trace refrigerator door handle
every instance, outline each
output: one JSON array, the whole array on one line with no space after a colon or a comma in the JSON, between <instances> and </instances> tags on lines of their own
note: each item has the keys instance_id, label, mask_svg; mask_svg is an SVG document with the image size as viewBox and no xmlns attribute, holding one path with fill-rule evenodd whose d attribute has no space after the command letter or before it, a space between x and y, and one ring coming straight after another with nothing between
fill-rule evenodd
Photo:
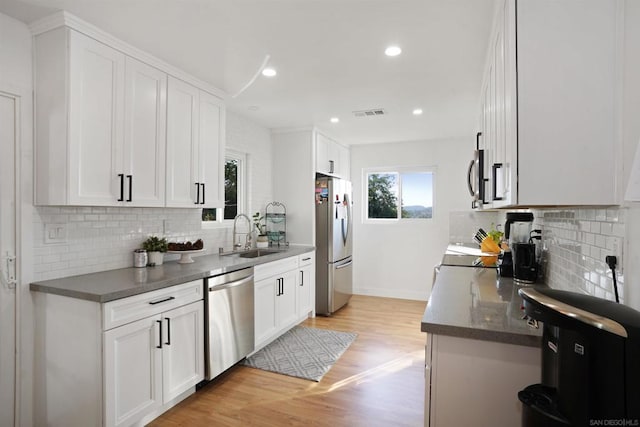
<instances>
[{"instance_id":1,"label":"refrigerator door handle","mask_svg":"<svg viewBox=\"0 0 640 427\"><path fill-rule=\"evenodd\" d=\"M348 266L352 265L353 261L351 260L349 260L349 261L343 264L339 265L335 267L336 270L344 268Z\"/></svg>"},{"instance_id":2,"label":"refrigerator door handle","mask_svg":"<svg viewBox=\"0 0 640 427\"><path fill-rule=\"evenodd\" d=\"M343 203L345 204L346 214L346 218L342 218L341 221L343 244L346 245L349 231L349 225L351 214L350 210L351 208L349 202L349 198L348 194L344 194L343 199ZM344 225L346 220L346 226Z\"/></svg>"}]
</instances>

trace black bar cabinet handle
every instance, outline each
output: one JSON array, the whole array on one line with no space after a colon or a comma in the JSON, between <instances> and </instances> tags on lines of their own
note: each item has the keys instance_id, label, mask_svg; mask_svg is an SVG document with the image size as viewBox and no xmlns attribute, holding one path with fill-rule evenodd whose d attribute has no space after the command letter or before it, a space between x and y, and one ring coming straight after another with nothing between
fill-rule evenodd
<instances>
[{"instance_id":1,"label":"black bar cabinet handle","mask_svg":"<svg viewBox=\"0 0 640 427\"><path fill-rule=\"evenodd\" d=\"M152 305L153 305L169 301L173 300L176 298L173 296L171 296L164 299L156 301L150 301L149 304Z\"/></svg>"},{"instance_id":2,"label":"black bar cabinet handle","mask_svg":"<svg viewBox=\"0 0 640 427\"><path fill-rule=\"evenodd\" d=\"M299 287L300 286L304 286L304 273L301 269L300 271L300 277L301 279Z\"/></svg>"},{"instance_id":3,"label":"black bar cabinet handle","mask_svg":"<svg viewBox=\"0 0 640 427\"><path fill-rule=\"evenodd\" d=\"M167 321L167 340L165 344L167 345L171 345L171 333L170 318L165 318Z\"/></svg>"},{"instance_id":4,"label":"black bar cabinet handle","mask_svg":"<svg viewBox=\"0 0 640 427\"><path fill-rule=\"evenodd\" d=\"M502 163L494 163L492 166L492 184L493 196L493 200L502 200L503 198L497 196L497 170L503 167Z\"/></svg>"},{"instance_id":5,"label":"black bar cabinet handle","mask_svg":"<svg viewBox=\"0 0 640 427\"><path fill-rule=\"evenodd\" d=\"M195 205L200 203L200 183L195 183L197 192L196 199Z\"/></svg>"},{"instance_id":6,"label":"black bar cabinet handle","mask_svg":"<svg viewBox=\"0 0 640 427\"><path fill-rule=\"evenodd\" d=\"M334 162L333 160L329 160L329 164L330 168L329 169L329 173L334 173Z\"/></svg>"},{"instance_id":7,"label":"black bar cabinet handle","mask_svg":"<svg viewBox=\"0 0 640 427\"><path fill-rule=\"evenodd\" d=\"M124 174L118 174L118 176L120 179L120 197L116 200L119 201L124 201Z\"/></svg>"},{"instance_id":8,"label":"black bar cabinet handle","mask_svg":"<svg viewBox=\"0 0 640 427\"><path fill-rule=\"evenodd\" d=\"M202 188L202 200L201 204L205 205L205 183L203 183L201 184Z\"/></svg>"},{"instance_id":9,"label":"black bar cabinet handle","mask_svg":"<svg viewBox=\"0 0 640 427\"><path fill-rule=\"evenodd\" d=\"M129 195L127 200L125 201L130 202L132 201L132 175L126 175L128 182L129 186L128 184Z\"/></svg>"},{"instance_id":10,"label":"black bar cabinet handle","mask_svg":"<svg viewBox=\"0 0 640 427\"><path fill-rule=\"evenodd\" d=\"M156 321L159 325L159 345L156 346L156 348L162 349L162 321L160 320L156 320Z\"/></svg>"}]
</instances>

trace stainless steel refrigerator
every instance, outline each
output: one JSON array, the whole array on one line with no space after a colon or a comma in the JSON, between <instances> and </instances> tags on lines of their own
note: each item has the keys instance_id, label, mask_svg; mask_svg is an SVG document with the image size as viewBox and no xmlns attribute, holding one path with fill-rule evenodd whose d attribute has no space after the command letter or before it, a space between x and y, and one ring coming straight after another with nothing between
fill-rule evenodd
<instances>
[{"instance_id":1,"label":"stainless steel refrigerator","mask_svg":"<svg viewBox=\"0 0 640 427\"><path fill-rule=\"evenodd\" d=\"M352 294L352 213L351 182L336 178L323 176L316 179L315 197L316 207L316 314L329 315L347 304Z\"/></svg>"}]
</instances>

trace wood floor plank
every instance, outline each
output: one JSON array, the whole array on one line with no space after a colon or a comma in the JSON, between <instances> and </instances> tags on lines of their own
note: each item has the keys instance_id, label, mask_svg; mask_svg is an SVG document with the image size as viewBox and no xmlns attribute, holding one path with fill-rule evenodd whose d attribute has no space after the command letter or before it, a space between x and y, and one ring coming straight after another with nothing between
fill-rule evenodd
<instances>
[{"instance_id":1,"label":"wood floor plank","mask_svg":"<svg viewBox=\"0 0 640 427\"><path fill-rule=\"evenodd\" d=\"M425 307L425 302L354 295L347 306L330 317L319 317L304 321L305 326L358 333L358 337L319 383L242 366L235 366L151 423L151 427L208 426L234 427L239 426L329 426L334 427L369 426L422 426L424 409L424 334L420 332L420 323Z\"/></svg>"}]
</instances>

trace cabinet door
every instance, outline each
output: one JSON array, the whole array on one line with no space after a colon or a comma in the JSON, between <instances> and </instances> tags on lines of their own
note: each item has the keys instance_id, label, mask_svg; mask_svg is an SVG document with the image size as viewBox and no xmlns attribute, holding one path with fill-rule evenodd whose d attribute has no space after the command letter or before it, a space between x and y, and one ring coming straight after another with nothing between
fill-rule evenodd
<instances>
[{"instance_id":1,"label":"cabinet door","mask_svg":"<svg viewBox=\"0 0 640 427\"><path fill-rule=\"evenodd\" d=\"M151 207L156 206L164 206L165 198L165 164L166 142L166 95L167 75L163 72L127 56L126 60L125 93L125 104L124 165L125 185L124 196L126 205Z\"/></svg>"},{"instance_id":2,"label":"cabinet door","mask_svg":"<svg viewBox=\"0 0 640 427\"><path fill-rule=\"evenodd\" d=\"M199 207L197 196L201 188L198 179L198 160L199 128L198 124L199 112L199 89L177 79L168 77L167 110L167 140L166 207Z\"/></svg>"},{"instance_id":3,"label":"cabinet door","mask_svg":"<svg viewBox=\"0 0 640 427\"><path fill-rule=\"evenodd\" d=\"M225 109L222 100L207 93L201 91L200 96L199 141L199 180L201 184L200 203L202 207L209 208L224 207L224 166L225 132Z\"/></svg>"},{"instance_id":4,"label":"cabinet door","mask_svg":"<svg viewBox=\"0 0 640 427\"><path fill-rule=\"evenodd\" d=\"M256 348L267 340L277 331L276 314L276 296L278 287L276 278L269 278L255 282L255 288L254 300L255 308L255 340Z\"/></svg>"},{"instance_id":5,"label":"cabinet door","mask_svg":"<svg viewBox=\"0 0 640 427\"><path fill-rule=\"evenodd\" d=\"M204 314L203 301L198 301L162 314L163 330L163 402L167 403L185 391L199 383L204 377Z\"/></svg>"},{"instance_id":6,"label":"cabinet door","mask_svg":"<svg viewBox=\"0 0 640 427\"><path fill-rule=\"evenodd\" d=\"M508 128L510 101L507 92L511 90L510 83L510 63L507 58L508 52L506 37L508 26L506 15L507 2L503 1L498 12L495 29L492 38L492 45L490 53L490 60L493 64L494 74L493 102L494 106L494 122L495 130L493 146L493 156L490 179L492 207L499 207L511 204L511 178L510 173L513 163L509 156L510 152L508 145L511 140Z\"/></svg>"},{"instance_id":7,"label":"cabinet door","mask_svg":"<svg viewBox=\"0 0 640 427\"><path fill-rule=\"evenodd\" d=\"M120 194L120 183L118 174L122 167L123 121L125 56L118 51L74 31L69 31L70 66L69 121L68 183L69 187L68 201L70 205L84 205L103 206L116 205Z\"/></svg>"},{"instance_id":8,"label":"cabinet door","mask_svg":"<svg viewBox=\"0 0 640 427\"><path fill-rule=\"evenodd\" d=\"M350 149L341 145L338 145L339 149L339 176L344 179L350 180Z\"/></svg>"},{"instance_id":9,"label":"cabinet door","mask_svg":"<svg viewBox=\"0 0 640 427\"><path fill-rule=\"evenodd\" d=\"M106 426L128 426L161 407L162 403L162 350L158 348L161 344L160 329L160 315L139 320L107 331L103 333L104 359L104 385L105 419Z\"/></svg>"},{"instance_id":10,"label":"cabinet door","mask_svg":"<svg viewBox=\"0 0 640 427\"><path fill-rule=\"evenodd\" d=\"M297 300L298 308L298 317L306 316L314 310L312 296L315 288L314 284L315 278L315 272L314 265L312 264L301 267L298 272L298 285L297 290L298 296Z\"/></svg>"},{"instance_id":11,"label":"cabinet door","mask_svg":"<svg viewBox=\"0 0 640 427\"><path fill-rule=\"evenodd\" d=\"M280 291L276 301L276 310L277 324L279 328L286 327L297 322L297 296L298 276L298 270L293 270L280 275Z\"/></svg>"},{"instance_id":12,"label":"cabinet door","mask_svg":"<svg viewBox=\"0 0 640 427\"><path fill-rule=\"evenodd\" d=\"M333 140L329 139L328 150L329 172L334 175L340 176L342 169L340 151L340 146Z\"/></svg>"},{"instance_id":13,"label":"cabinet door","mask_svg":"<svg viewBox=\"0 0 640 427\"><path fill-rule=\"evenodd\" d=\"M329 155L329 146L331 142L328 138L320 133L316 133L316 172L326 174L332 173L330 168Z\"/></svg>"}]
</instances>

